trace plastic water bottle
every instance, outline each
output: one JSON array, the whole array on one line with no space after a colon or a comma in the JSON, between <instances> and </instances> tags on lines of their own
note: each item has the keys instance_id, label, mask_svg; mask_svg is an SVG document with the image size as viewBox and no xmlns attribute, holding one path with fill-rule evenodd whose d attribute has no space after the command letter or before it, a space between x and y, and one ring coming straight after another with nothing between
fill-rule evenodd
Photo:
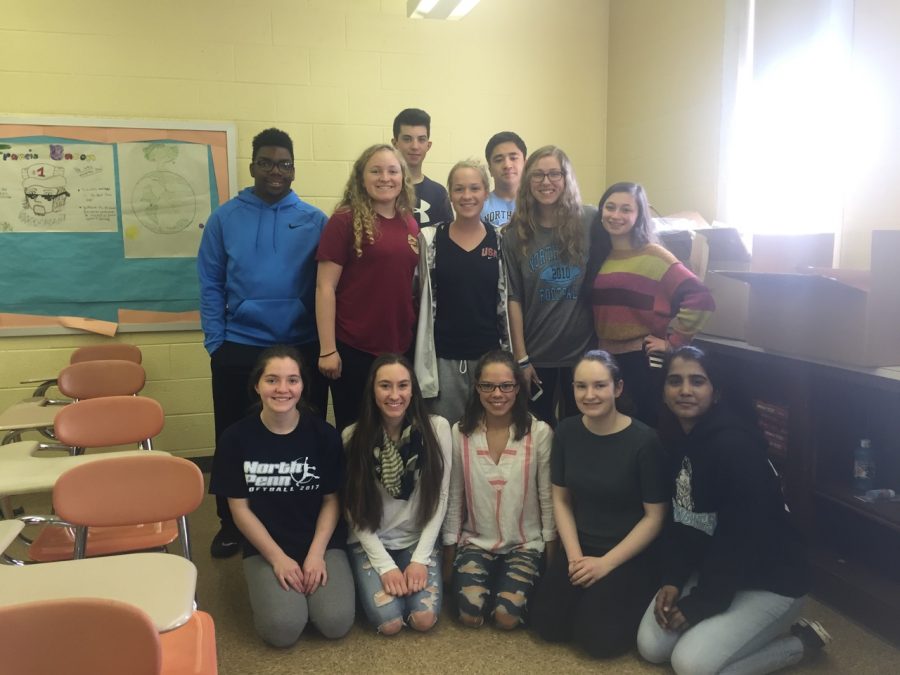
<instances>
[{"instance_id":1,"label":"plastic water bottle","mask_svg":"<svg viewBox=\"0 0 900 675\"><path fill-rule=\"evenodd\" d=\"M858 492L866 492L874 487L875 473L875 463L873 449L872 451L870 439L861 439L858 447L854 453L853 477L854 487Z\"/></svg>"}]
</instances>

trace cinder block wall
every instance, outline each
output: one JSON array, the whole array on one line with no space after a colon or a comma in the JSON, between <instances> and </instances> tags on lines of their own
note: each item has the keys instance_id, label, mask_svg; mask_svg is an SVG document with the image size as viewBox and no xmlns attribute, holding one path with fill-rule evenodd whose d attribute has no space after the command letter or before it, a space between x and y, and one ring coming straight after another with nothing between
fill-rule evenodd
<instances>
[{"instance_id":1,"label":"cinder block wall","mask_svg":"<svg viewBox=\"0 0 900 675\"><path fill-rule=\"evenodd\" d=\"M238 185L248 186L250 140L261 129L275 124L292 134L298 164L295 191L330 214L341 192L352 162L366 145L390 140L392 119L403 107L421 107L432 113L434 147L425 164L426 173L441 183L456 160L482 154L487 137L507 127L520 133L532 149L551 142L564 147L573 159L584 198L595 203L605 184L608 0L484 0L466 19L456 22L415 21L405 18L406 0L167 0L149 3L132 0L54 0L37 12L27 3L6 3L0 34L0 86L3 113L146 119L188 119L234 122L238 130ZM167 426L156 447L186 455L210 454L213 442L208 364L200 332L121 334L117 339L142 347L149 379L145 393L161 401L167 413ZM17 383L26 377L53 373L66 364L71 350L102 338L74 335L23 338L0 336L0 406L5 407L31 391Z\"/></svg>"}]
</instances>

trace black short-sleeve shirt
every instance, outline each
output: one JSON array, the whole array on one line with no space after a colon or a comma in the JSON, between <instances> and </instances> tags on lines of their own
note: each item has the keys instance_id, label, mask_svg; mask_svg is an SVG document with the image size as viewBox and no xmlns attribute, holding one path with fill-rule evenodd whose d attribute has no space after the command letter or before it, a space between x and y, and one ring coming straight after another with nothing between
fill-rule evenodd
<instances>
[{"instance_id":1,"label":"black short-sleeve shirt","mask_svg":"<svg viewBox=\"0 0 900 675\"><path fill-rule=\"evenodd\" d=\"M643 503L669 502L671 492L664 467L661 445L656 432L634 418L630 425L620 432L603 436L594 434L586 428L580 415L561 420L554 436L551 460L551 480L554 485L568 488L572 498L573 512L580 543L588 549L607 551L619 543L644 515Z\"/></svg>"},{"instance_id":2,"label":"black short-sleeve shirt","mask_svg":"<svg viewBox=\"0 0 900 675\"><path fill-rule=\"evenodd\" d=\"M259 519L277 544L290 556L302 564L313 538L324 495L338 492L342 478L343 449L340 436L334 428L315 416L306 413L291 433L282 435L271 432L262 422L258 414L253 414L233 424L223 432L216 450L210 484L210 492L224 497L248 499L250 509ZM346 542L346 526L340 520L327 548L343 548ZM246 540L243 549L245 558L260 553Z\"/></svg>"},{"instance_id":3,"label":"black short-sleeve shirt","mask_svg":"<svg viewBox=\"0 0 900 675\"><path fill-rule=\"evenodd\" d=\"M438 358L475 360L486 352L499 347L500 339L497 306L497 289L499 277L499 251L496 231L487 225L485 236L480 244L467 252L450 239L449 227L438 228L434 238L435 254L435 266L431 273L436 295L436 315L434 331L435 348Z\"/></svg>"}]
</instances>

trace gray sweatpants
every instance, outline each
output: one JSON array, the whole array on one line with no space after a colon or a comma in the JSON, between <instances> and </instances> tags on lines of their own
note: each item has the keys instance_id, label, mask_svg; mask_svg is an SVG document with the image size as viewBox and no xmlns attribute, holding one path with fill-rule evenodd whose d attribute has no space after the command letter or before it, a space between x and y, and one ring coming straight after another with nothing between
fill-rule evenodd
<instances>
[{"instance_id":1,"label":"gray sweatpants","mask_svg":"<svg viewBox=\"0 0 900 675\"><path fill-rule=\"evenodd\" d=\"M297 641L309 621L327 638L342 638L353 625L355 614L355 595L353 578L345 552L339 549L328 549L324 555L327 572L327 585L320 587L310 596L292 590L284 591L273 573L272 566L260 555L254 555L244 559L243 564L255 626L258 633L265 642L276 647L289 647Z\"/></svg>"},{"instance_id":2,"label":"gray sweatpants","mask_svg":"<svg viewBox=\"0 0 900 675\"><path fill-rule=\"evenodd\" d=\"M438 358L437 363L439 390L439 396L425 400L429 413L443 417L452 425L459 421L465 409L466 401L474 389L474 374L477 360L455 360Z\"/></svg>"}]
</instances>

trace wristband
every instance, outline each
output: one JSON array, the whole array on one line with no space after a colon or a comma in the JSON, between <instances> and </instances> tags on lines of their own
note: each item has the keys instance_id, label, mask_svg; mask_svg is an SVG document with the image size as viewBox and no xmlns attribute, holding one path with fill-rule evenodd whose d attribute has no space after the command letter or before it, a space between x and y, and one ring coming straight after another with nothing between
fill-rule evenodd
<instances>
[{"instance_id":1,"label":"wristband","mask_svg":"<svg viewBox=\"0 0 900 675\"><path fill-rule=\"evenodd\" d=\"M530 359L528 355L517 361L518 365L523 368L529 365L530 365Z\"/></svg>"},{"instance_id":2,"label":"wristband","mask_svg":"<svg viewBox=\"0 0 900 675\"><path fill-rule=\"evenodd\" d=\"M334 351L324 354L319 355L319 359L325 358L329 356L333 355L337 353L337 350L334 350Z\"/></svg>"}]
</instances>

